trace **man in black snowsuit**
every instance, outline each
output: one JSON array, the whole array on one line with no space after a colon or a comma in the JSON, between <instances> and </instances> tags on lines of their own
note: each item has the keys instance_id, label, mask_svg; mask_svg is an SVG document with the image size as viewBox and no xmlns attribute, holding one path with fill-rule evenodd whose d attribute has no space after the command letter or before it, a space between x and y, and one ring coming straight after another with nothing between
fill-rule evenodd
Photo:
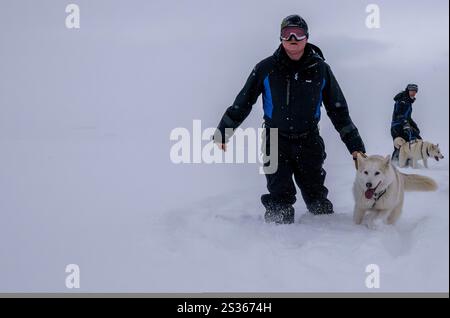
<instances>
[{"instance_id":1,"label":"man in black snowsuit","mask_svg":"<svg viewBox=\"0 0 450 318\"><path fill-rule=\"evenodd\" d=\"M293 180L293 175L309 211L314 214L333 214L333 205L327 198L328 190L324 185L326 173L322 167L326 156L324 143L319 133L318 125L321 115L321 106L323 101L328 115L350 153L356 158L358 152L365 153L365 148L357 129L350 118L346 100L335 78L320 49L308 42L308 27L304 19L297 15L292 15L282 21L280 38L282 43L273 55L258 63L250 75L245 85L236 98L232 106L228 108L222 118L214 136L215 143L224 151L231 135L225 133L227 128L236 129L249 114L259 95L263 95L264 118L266 130L266 153L270 155L269 128L278 128L278 168L275 173L266 175L269 194L262 195L261 200L266 209L265 218L267 223L289 224L294 222L294 204L296 200L296 190Z\"/></svg>"},{"instance_id":2,"label":"man in black snowsuit","mask_svg":"<svg viewBox=\"0 0 450 318\"><path fill-rule=\"evenodd\" d=\"M395 103L394 108L391 125L391 134L393 139L399 137L403 138L406 142L413 142L422 139L420 135L420 130L415 122L412 118L412 106L416 99L416 95L418 91L418 85L414 84L409 84L404 91L397 94L394 98ZM395 148L392 157L393 160L398 160L399 153L399 149Z\"/></svg>"}]
</instances>

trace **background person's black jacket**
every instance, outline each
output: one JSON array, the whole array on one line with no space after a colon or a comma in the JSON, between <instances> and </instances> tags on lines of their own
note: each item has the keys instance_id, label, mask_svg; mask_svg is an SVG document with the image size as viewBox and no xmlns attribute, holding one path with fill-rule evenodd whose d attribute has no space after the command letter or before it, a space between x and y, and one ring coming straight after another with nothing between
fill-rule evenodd
<instances>
[{"instance_id":1,"label":"background person's black jacket","mask_svg":"<svg viewBox=\"0 0 450 318\"><path fill-rule=\"evenodd\" d=\"M322 101L335 128L350 152L359 151L365 152L365 147L356 127L351 120L346 100L340 87L329 66L325 61L322 53L319 48L311 44L307 44L303 57L298 61L294 61L289 58L281 45L273 55L258 63L250 75L243 88L236 98L232 106L227 109L220 122L214 138L217 142L222 135L222 142L226 143L232 135L225 135L225 128L236 129L245 119L249 114L259 95L263 94L264 119L266 127L278 128L280 133L289 134L300 134L311 131L315 131L320 120Z\"/></svg>"},{"instance_id":2,"label":"background person's black jacket","mask_svg":"<svg viewBox=\"0 0 450 318\"><path fill-rule=\"evenodd\" d=\"M408 91L404 91L397 94L394 98L395 104L392 118L391 129L391 134L394 139L398 137L402 137L407 141L412 141L409 139L422 139L420 136L420 130L415 122L412 118L412 106L416 99L410 97Z\"/></svg>"}]
</instances>

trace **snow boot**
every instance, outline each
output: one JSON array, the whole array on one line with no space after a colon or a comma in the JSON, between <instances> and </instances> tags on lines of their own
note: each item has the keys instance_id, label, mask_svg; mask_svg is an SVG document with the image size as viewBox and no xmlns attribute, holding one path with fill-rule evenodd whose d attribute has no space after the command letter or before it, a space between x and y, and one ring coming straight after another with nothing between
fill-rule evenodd
<instances>
[{"instance_id":1,"label":"snow boot","mask_svg":"<svg viewBox=\"0 0 450 318\"><path fill-rule=\"evenodd\" d=\"M265 220L266 223L285 224L293 224L294 222L295 209L291 206L287 206L285 207L277 210L273 210L267 209L264 216Z\"/></svg>"},{"instance_id":2,"label":"snow boot","mask_svg":"<svg viewBox=\"0 0 450 318\"><path fill-rule=\"evenodd\" d=\"M324 199L317 200L313 202L307 206L309 212L315 215L327 215L332 214L334 213L333 209L333 205L328 199L324 198Z\"/></svg>"},{"instance_id":3,"label":"snow boot","mask_svg":"<svg viewBox=\"0 0 450 318\"><path fill-rule=\"evenodd\" d=\"M284 203L279 202L275 202L271 199L270 195L264 195L260 198L262 203L266 209L264 217L266 223L285 224L290 224L294 223L295 210L292 205Z\"/></svg>"}]
</instances>

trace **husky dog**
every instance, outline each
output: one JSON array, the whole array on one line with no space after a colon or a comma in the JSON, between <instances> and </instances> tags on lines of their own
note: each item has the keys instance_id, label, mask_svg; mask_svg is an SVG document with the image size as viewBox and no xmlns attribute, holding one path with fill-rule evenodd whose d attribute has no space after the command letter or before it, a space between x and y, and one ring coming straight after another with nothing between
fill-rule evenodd
<instances>
[{"instance_id":1,"label":"husky dog","mask_svg":"<svg viewBox=\"0 0 450 318\"><path fill-rule=\"evenodd\" d=\"M410 143L406 142L403 138L397 137L394 141L394 147L400 150L399 157L399 166L402 168L407 166L408 160L410 160L414 169L418 168L418 161L421 160L423 161L425 168L428 168L428 158L433 157L437 161L445 158L440 151L439 144L435 145L426 141L418 140L414 142Z\"/></svg>"},{"instance_id":2,"label":"husky dog","mask_svg":"<svg viewBox=\"0 0 450 318\"><path fill-rule=\"evenodd\" d=\"M361 155L357 156L358 169L353 188L353 192L355 201L354 216L354 223L361 224L367 211L368 213L368 228L375 228L375 220L379 217L384 219L385 223L390 224L394 224L399 218L401 214L404 200L404 191L437 191L437 185L435 181L430 178L424 176L403 174L392 164L390 156L385 158L377 155L365 158Z\"/></svg>"}]
</instances>

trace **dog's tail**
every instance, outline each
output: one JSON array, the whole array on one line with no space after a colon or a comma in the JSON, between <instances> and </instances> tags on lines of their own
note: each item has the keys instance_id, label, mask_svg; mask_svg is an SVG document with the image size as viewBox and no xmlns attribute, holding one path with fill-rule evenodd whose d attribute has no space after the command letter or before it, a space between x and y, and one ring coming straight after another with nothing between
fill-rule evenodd
<instances>
[{"instance_id":1,"label":"dog's tail","mask_svg":"<svg viewBox=\"0 0 450 318\"><path fill-rule=\"evenodd\" d=\"M400 137L398 137L394 139L394 146L396 149L400 149L405 143L406 145L406 140Z\"/></svg>"},{"instance_id":2,"label":"dog's tail","mask_svg":"<svg viewBox=\"0 0 450 318\"><path fill-rule=\"evenodd\" d=\"M439 188L438 187L437 183L432 179L428 177L414 174L403 174L402 172L401 176L402 175L404 181L405 191L419 191L428 192L435 191Z\"/></svg>"}]
</instances>

